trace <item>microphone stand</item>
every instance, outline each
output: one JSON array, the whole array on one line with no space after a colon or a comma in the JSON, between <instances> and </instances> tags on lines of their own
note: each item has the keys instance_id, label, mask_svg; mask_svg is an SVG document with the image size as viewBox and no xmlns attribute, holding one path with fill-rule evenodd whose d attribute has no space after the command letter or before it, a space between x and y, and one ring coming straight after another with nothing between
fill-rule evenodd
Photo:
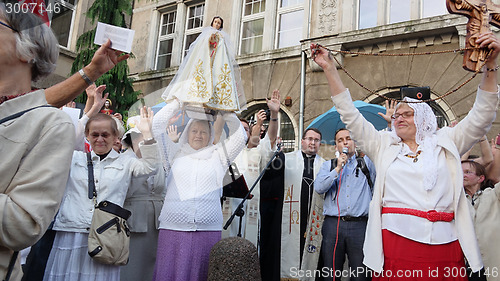
<instances>
[{"instance_id":1,"label":"microphone stand","mask_svg":"<svg viewBox=\"0 0 500 281\"><path fill-rule=\"evenodd\" d=\"M260 181L267 169L280 152L282 144L280 142L278 145L277 143L277 148L273 155L266 165L266 166L261 172L258 177L253 184L246 195L241 201L236 209L226 223L223 228L224 230L228 230L227 229L234 219L236 215L237 216L239 217L239 228L237 236L242 237L241 233L242 221L245 212L243 209L243 205L250 195L258 182Z\"/></svg>"}]
</instances>

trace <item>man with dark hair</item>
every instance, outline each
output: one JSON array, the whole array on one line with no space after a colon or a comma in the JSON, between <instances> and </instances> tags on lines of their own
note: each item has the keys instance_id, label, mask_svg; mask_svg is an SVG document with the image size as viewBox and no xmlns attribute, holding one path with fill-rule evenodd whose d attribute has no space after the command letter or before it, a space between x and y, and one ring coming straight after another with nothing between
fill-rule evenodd
<instances>
[{"instance_id":1,"label":"man with dark hair","mask_svg":"<svg viewBox=\"0 0 500 281\"><path fill-rule=\"evenodd\" d=\"M275 199L273 220L267 222L263 219L261 230L261 245L280 245L279 250L276 246L273 252L264 250L264 246L261 247L261 268L263 280L279 280L279 278L296 278L297 270L313 270L317 269L321 239L320 229L321 231L323 198L318 193L314 192L313 181L324 159L317 155L321 139L321 131L311 128L304 132L301 142L301 150L287 153L278 158L271 166L269 171L274 177L274 183L278 178L282 185L273 187L266 184L266 177L261 184L263 196L262 200L269 199L263 195L268 193L280 196ZM265 234L270 232L281 233L277 235L271 236ZM269 200L265 205L273 205ZM270 213L269 208L262 213ZM270 192L273 188L277 192Z\"/></svg>"},{"instance_id":2,"label":"man with dark hair","mask_svg":"<svg viewBox=\"0 0 500 281\"><path fill-rule=\"evenodd\" d=\"M315 192L326 195L323 209L324 221L321 232L323 237L321 248L321 254L325 267L329 269L321 272L329 272L324 280L333 280L333 276L340 276L335 279L340 280L346 254L349 260L350 272L354 272L354 276L351 276L351 280L369 280L366 274L366 268L363 264L363 246L368 216L369 203L372 197L372 187L375 180L375 168L368 156L356 157L355 145L349 131L345 128L337 130L335 137L337 159L323 163L314 183Z\"/></svg>"}]
</instances>

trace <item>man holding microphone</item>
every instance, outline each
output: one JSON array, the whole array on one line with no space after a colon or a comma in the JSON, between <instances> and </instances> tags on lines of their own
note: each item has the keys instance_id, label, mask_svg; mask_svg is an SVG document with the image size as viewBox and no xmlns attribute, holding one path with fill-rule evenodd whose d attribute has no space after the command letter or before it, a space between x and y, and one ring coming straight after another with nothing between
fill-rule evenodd
<instances>
[{"instance_id":1,"label":"man holding microphone","mask_svg":"<svg viewBox=\"0 0 500 281\"><path fill-rule=\"evenodd\" d=\"M324 162L314 182L314 190L320 194L326 193L323 210L325 216L322 231L323 238L321 248L321 254L324 265L322 273L326 280L333 280L334 275L336 280L341 280L342 275L349 276L351 280L370 280L369 275L365 273L367 268L363 265L363 246L368 216L369 203L372 197L372 187L375 180L375 169L371 160L366 156L356 158L355 144L346 128L338 129L335 135L336 148L338 157L331 161ZM349 272L342 272L346 253L349 261Z\"/></svg>"}]
</instances>

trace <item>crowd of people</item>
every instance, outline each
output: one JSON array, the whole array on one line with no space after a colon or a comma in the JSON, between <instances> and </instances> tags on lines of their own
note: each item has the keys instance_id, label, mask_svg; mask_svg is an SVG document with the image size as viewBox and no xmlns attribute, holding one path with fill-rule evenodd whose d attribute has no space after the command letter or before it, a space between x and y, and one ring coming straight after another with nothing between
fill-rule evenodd
<instances>
[{"instance_id":1,"label":"crowd of people","mask_svg":"<svg viewBox=\"0 0 500 281\"><path fill-rule=\"evenodd\" d=\"M336 158L327 161L318 154L323 133L314 127L303 131L300 150L284 153L280 150L278 133L281 98L278 90L274 90L267 101L268 113L261 109L255 116L255 124L239 118L235 112L244 110L246 101L229 39L223 31L223 19L217 16L192 45L178 72L163 95L166 105L156 114L148 107L141 108L139 116L129 116L126 127L119 113L114 113L104 85L97 86L92 82L129 56L112 49L110 41L100 47L89 65L64 81L48 89L32 90L31 83L48 75L54 70L58 55L57 41L49 28L33 14L6 13L4 4L0 3L0 101L1 170L0 187L0 275L3 280L111 280L207 280L212 247L223 238L236 236L238 231L259 250L261 280L342 280L346 266L351 280L499 280L500 186L500 145L497 138L489 142L485 136L495 119L500 90L497 85L497 58L500 51L500 41L491 33L480 35L475 42L490 51L474 105L468 115L453 126L438 128L435 115L429 105L407 97L397 104L387 103L384 118L389 124L390 130L377 131L357 110L328 50L318 45L311 45L312 59L323 69L332 100L346 126L335 132ZM103 264L88 253L89 229L98 204L104 200L133 212L122 231L130 232L130 253L127 265ZM242 198L225 198L223 191L224 181L234 164L250 186L257 181L254 197L243 205L246 214L241 221L235 220L228 230L223 230L224 223L241 202ZM85 89L87 101L82 117L74 122L58 108L67 105ZM21 269L18 251L31 247L26 263ZM470 150L478 142L482 156L470 157ZM181 115L190 117L186 124L176 125Z\"/></svg>"}]
</instances>

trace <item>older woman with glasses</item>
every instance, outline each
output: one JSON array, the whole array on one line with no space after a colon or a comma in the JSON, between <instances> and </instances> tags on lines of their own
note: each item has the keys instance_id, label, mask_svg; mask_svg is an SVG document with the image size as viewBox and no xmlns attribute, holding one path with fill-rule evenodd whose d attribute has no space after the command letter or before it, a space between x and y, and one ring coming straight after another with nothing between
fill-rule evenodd
<instances>
[{"instance_id":1,"label":"older woman with glasses","mask_svg":"<svg viewBox=\"0 0 500 281\"><path fill-rule=\"evenodd\" d=\"M471 213L477 238L484 264L484 270L475 274L470 274L469 281L477 280L500 281L500 277L498 273L500 262L500 239L499 235L500 231L500 184L493 185L492 181L487 179L486 170L484 166L472 160L464 160L462 163L464 189L468 200L472 204Z\"/></svg>"},{"instance_id":2,"label":"older woman with glasses","mask_svg":"<svg viewBox=\"0 0 500 281\"><path fill-rule=\"evenodd\" d=\"M500 51L500 43L494 35L490 33L480 36L476 41L481 48L488 48L491 53L486 62L483 77L477 92L476 102L466 118L453 127L437 129L436 117L429 105L407 97L396 107L392 122L393 132L379 132L366 120L353 105L351 96L342 82L331 55L326 49L315 44L311 45L314 61L323 68L330 88L332 99L345 124L362 149L374 162L377 174L372 201L370 205L366 236L364 244L364 264L375 271L373 280L387 280L391 277L397 280L468 280L465 273L464 254L474 272L483 267L467 201L464 194L460 155L464 153L487 132L495 118L499 90L497 86L497 58Z\"/></svg>"},{"instance_id":3,"label":"older woman with glasses","mask_svg":"<svg viewBox=\"0 0 500 281\"><path fill-rule=\"evenodd\" d=\"M102 46L96 53L91 63L78 74L74 75L63 82L46 90L32 91L31 83L48 75L54 71L58 56L58 42L50 29L36 16L30 13L8 13L4 3L0 3L0 160L0 211L2 219L0 223L0 279L4 279L6 275L11 274L10 280L20 280L21 270L15 252L32 245L43 235L56 213L66 186L74 143L74 128L69 117L61 111L49 105L61 106L72 100L86 88L88 84L110 69L118 62L129 56L121 56L109 48L110 42ZM13 266L8 267L11 260Z\"/></svg>"}]
</instances>

